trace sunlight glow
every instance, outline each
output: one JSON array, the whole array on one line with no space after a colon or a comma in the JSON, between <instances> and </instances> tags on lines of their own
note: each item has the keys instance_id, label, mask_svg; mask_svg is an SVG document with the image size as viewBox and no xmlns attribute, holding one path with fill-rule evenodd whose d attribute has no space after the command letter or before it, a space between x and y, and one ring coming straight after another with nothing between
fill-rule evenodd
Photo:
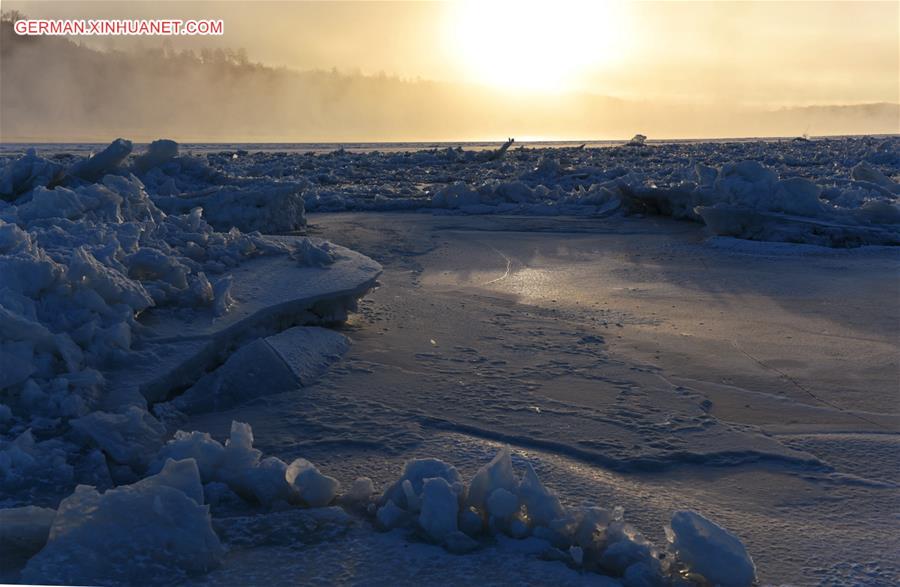
<instances>
[{"instance_id":1,"label":"sunlight glow","mask_svg":"<svg viewBox=\"0 0 900 587\"><path fill-rule=\"evenodd\" d=\"M527 90L545 92L559 92L577 89L582 77L589 71L618 62L625 51L625 31L622 3L599 0L481 0L464 0L454 4L448 23L449 48L471 81L512 90Z\"/></svg>"}]
</instances>

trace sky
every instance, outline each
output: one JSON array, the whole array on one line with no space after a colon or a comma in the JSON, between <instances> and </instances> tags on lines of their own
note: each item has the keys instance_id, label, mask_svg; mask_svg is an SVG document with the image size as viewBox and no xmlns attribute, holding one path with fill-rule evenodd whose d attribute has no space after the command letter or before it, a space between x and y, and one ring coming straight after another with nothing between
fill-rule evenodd
<instances>
[{"instance_id":1,"label":"sky","mask_svg":"<svg viewBox=\"0 0 900 587\"><path fill-rule=\"evenodd\" d=\"M223 18L226 34L220 37L168 37L165 42L177 48L243 48L251 61L299 70L337 70L353 74L394 76L407 80L432 80L462 87L472 86L529 99L551 108L568 96L587 95L620 98L675 113L687 108L737 116L746 108L774 110L790 107L849 105L900 101L900 2L767 1L749 2L554 0L501 0L389 2L383 1L339 1L311 2L258 0L160 1L3 0L3 10L17 10L33 18ZM163 38L81 37L78 41L94 46L126 50L163 44Z\"/></svg>"},{"instance_id":2,"label":"sky","mask_svg":"<svg viewBox=\"0 0 900 587\"><path fill-rule=\"evenodd\" d=\"M616 2L565 0L481 0L454 2L350 2L234 1L104 2L70 0L64 1L3 2L4 9L17 9L33 17L137 18L157 16L223 18L227 33L221 38L176 39L175 46L244 47L252 61L301 69L322 68L443 81L477 83L515 91L550 93L581 91L605 95L652 100L730 102L748 105L784 106L900 101L900 2L727 2ZM112 45L154 44L155 40L112 38Z\"/></svg>"}]
</instances>

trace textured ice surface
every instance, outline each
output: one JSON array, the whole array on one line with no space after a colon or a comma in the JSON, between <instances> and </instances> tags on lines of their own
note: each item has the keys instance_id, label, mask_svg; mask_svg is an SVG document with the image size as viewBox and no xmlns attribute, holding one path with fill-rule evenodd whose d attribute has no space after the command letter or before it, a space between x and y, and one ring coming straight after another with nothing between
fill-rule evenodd
<instances>
[{"instance_id":1,"label":"textured ice surface","mask_svg":"<svg viewBox=\"0 0 900 587\"><path fill-rule=\"evenodd\" d=\"M363 301L353 347L324 383L245 415L273 446L284 446L283 438L300 436L304 454L343 481L362 474L386 485L394 481L372 457L377 452L398 471L397 455L436 456L456 466L466 482L497 453L479 448L485 442L510 442L517 475L526 475L518 450L547 455L534 469L569 507L589 500L601 506L624 505L628 520L659 546L673 510L693 509L738 535L751 553L764 584L820 582L894 585L900 569L880 544L891 535L896 480L884 472L896 470L895 414L896 381L897 249L878 247L846 249L728 239L704 243L702 225L657 218L564 218L344 213L313 216L325 233L383 260L386 285Z\"/></svg>"}]
</instances>

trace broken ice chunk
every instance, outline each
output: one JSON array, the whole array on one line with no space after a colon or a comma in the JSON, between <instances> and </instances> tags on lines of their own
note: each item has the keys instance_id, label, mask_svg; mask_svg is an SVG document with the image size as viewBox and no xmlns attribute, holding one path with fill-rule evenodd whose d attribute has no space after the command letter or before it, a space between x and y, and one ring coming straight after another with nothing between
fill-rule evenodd
<instances>
[{"instance_id":1,"label":"broken ice chunk","mask_svg":"<svg viewBox=\"0 0 900 587\"><path fill-rule=\"evenodd\" d=\"M398 527L407 516L407 513L392 501L388 500L385 504L377 510L376 519L379 525L385 529L392 529Z\"/></svg>"},{"instance_id":2,"label":"broken ice chunk","mask_svg":"<svg viewBox=\"0 0 900 587\"><path fill-rule=\"evenodd\" d=\"M468 504L483 512L487 511L487 504L489 496L497 489L504 489L512 493L516 492L518 483L513 471L509 447L503 447L490 463L480 468L471 481L468 492Z\"/></svg>"},{"instance_id":3,"label":"broken ice chunk","mask_svg":"<svg viewBox=\"0 0 900 587\"><path fill-rule=\"evenodd\" d=\"M472 551L478 548L478 542L471 538L463 532L457 531L452 531L444 538L444 545L449 552L457 554L464 554Z\"/></svg>"},{"instance_id":4,"label":"broken ice chunk","mask_svg":"<svg viewBox=\"0 0 900 587\"><path fill-rule=\"evenodd\" d=\"M725 587L746 587L752 585L756 578L755 565L740 540L723 528L694 512L688 511L678 511L673 516L667 533L678 561L686 565L688 571L702 576L708 583Z\"/></svg>"},{"instance_id":5,"label":"broken ice chunk","mask_svg":"<svg viewBox=\"0 0 900 587\"><path fill-rule=\"evenodd\" d=\"M273 336L255 340L243 346L230 356L223 365L203 377L183 394L172 401L172 406L187 413L227 409L264 395L276 394L312 384L326 371L334 360L342 355L349 346L349 340L343 335L332 330L316 327L294 327Z\"/></svg>"},{"instance_id":6,"label":"broken ice chunk","mask_svg":"<svg viewBox=\"0 0 900 587\"><path fill-rule=\"evenodd\" d=\"M506 519L512 516L518 509L518 499L516 495L509 491L503 488L496 488L490 495L487 501L487 512L492 516L499 519Z\"/></svg>"},{"instance_id":7,"label":"broken ice chunk","mask_svg":"<svg viewBox=\"0 0 900 587\"><path fill-rule=\"evenodd\" d=\"M214 314L220 317L225 315L235 305L235 301L231 295L231 290L233 283L233 276L227 275L217 281L213 286L213 302Z\"/></svg>"},{"instance_id":8,"label":"broken ice chunk","mask_svg":"<svg viewBox=\"0 0 900 587\"><path fill-rule=\"evenodd\" d=\"M134 165L138 173L142 174L155 167L162 165L178 156L179 148L178 143L174 141L166 139L159 139L151 143L148 147L146 152L135 159Z\"/></svg>"},{"instance_id":9,"label":"broken ice chunk","mask_svg":"<svg viewBox=\"0 0 900 587\"><path fill-rule=\"evenodd\" d=\"M82 434L92 439L103 452L116 463L131 466L136 472L144 469L162 444L166 432L164 426L145 410L136 406L131 406L123 413L112 413L97 411L71 421L72 428Z\"/></svg>"},{"instance_id":10,"label":"broken ice chunk","mask_svg":"<svg viewBox=\"0 0 900 587\"><path fill-rule=\"evenodd\" d=\"M336 479L323 474L310 462L301 458L293 461L287 468L286 477L288 483L293 485L297 489L300 499L311 507L324 507L332 501L339 490L340 484Z\"/></svg>"},{"instance_id":11,"label":"broken ice chunk","mask_svg":"<svg viewBox=\"0 0 900 587\"><path fill-rule=\"evenodd\" d=\"M0 509L0 568L7 568L23 564L29 558L42 549L47 541L56 513L53 509L30 506Z\"/></svg>"},{"instance_id":12,"label":"broken ice chunk","mask_svg":"<svg viewBox=\"0 0 900 587\"><path fill-rule=\"evenodd\" d=\"M470 536L476 536L481 532L483 525L483 521L480 515L473 508L469 507L460 513L458 524L461 531Z\"/></svg>"},{"instance_id":13,"label":"broken ice chunk","mask_svg":"<svg viewBox=\"0 0 900 587\"><path fill-rule=\"evenodd\" d=\"M554 520L562 517L564 513L562 506L557 496L544 487L530 463L526 461L524 464L525 468L525 474L520 484L518 492L520 502L526 507L530 520L534 525L547 526Z\"/></svg>"},{"instance_id":14,"label":"broken ice chunk","mask_svg":"<svg viewBox=\"0 0 900 587\"><path fill-rule=\"evenodd\" d=\"M375 490L373 482L369 477L360 477L353 482L348 492L344 495L343 499L347 502L353 504L364 504L369 501Z\"/></svg>"},{"instance_id":15,"label":"broken ice chunk","mask_svg":"<svg viewBox=\"0 0 900 587\"><path fill-rule=\"evenodd\" d=\"M408 503L407 494L403 487L404 482L408 482L413 494L417 496L421 494L425 479L432 478L442 478L451 485L462 480L456 468L438 459L417 459L408 461L404 467L402 476L383 493L381 500L382 505L391 501L401 508L409 510L413 504Z\"/></svg>"},{"instance_id":16,"label":"broken ice chunk","mask_svg":"<svg viewBox=\"0 0 900 587\"><path fill-rule=\"evenodd\" d=\"M73 494L61 502L52 526L47 545L29 561L21 576L28 583L76 584L163 584L183 582L189 573L208 571L219 563L224 550L212 528L208 507L197 503L196 496L202 496L199 473L193 461L189 460L174 465L170 462L160 474L131 485L121 486L101 494L90 486L78 486Z\"/></svg>"},{"instance_id":17,"label":"broken ice chunk","mask_svg":"<svg viewBox=\"0 0 900 587\"><path fill-rule=\"evenodd\" d=\"M57 163L37 156L34 149L28 149L26 155L7 164L0 170L0 200L14 200L19 195L40 186L45 187L62 180L65 174L63 167Z\"/></svg>"},{"instance_id":18,"label":"broken ice chunk","mask_svg":"<svg viewBox=\"0 0 900 587\"><path fill-rule=\"evenodd\" d=\"M325 267L333 264L337 259L337 254L333 246L328 242L315 243L307 238L298 241L295 250L291 253L291 257L298 261L300 265L311 267Z\"/></svg>"},{"instance_id":19,"label":"broken ice chunk","mask_svg":"<svg viewBox=\"0 0 900 587\"><path fill-rule=\"evenodd\" d=\"M857 181L864 181L878 186L884 188L893 193L900 193L900 185L899 185L876 168L864 161L862 161L851 169L851 178Z\"/></svg>"},{"instance_id":20,"label":"broken ice chunk","mask_svg":"<svg viewBox=\"0 0 900 587\"><path fill-rule=\"evenodd\" d=\"M457 530L458 499L451 486L445 479L438 477L425 479L423 485L421 511L418 519L419 524L429 537L438 542L444 541L449 534Z\"/></svg>"},{"instance_id":21,"label":"broken ice chunk","mask_svg":"<svg viewBox=\"0 0 900 587\"><path fill-rule=\"evenodd\" d=\"M278 502L290 502L295 494L295 490L287 480L286 475L288 467L282 460L271 456L262 460L257 466L247 470L243 478L244 485L250 489L258 502L263 505L268 506Z\"/></svg>"},{"instance_id":22,"label":"broken ice chunk","mask_svg":"<svg viewBox=\"0 0 900 587\"><path fill-rule=\"evenodd\" d=\"M190 458L195 460L199 469L201 477L204 482L209 482L215 479L218 469L224 460L225 452L224 446L212 438L210 434L197 431L191 432L177 431L172 439L160 450L154 463L150 465L149 472L156 473L168 459L181 460Z\"/></svg>"},{"instance_id":23,"label":"broken ice chunk","mask_svg":"<svg viewBox=\"0 0 900 587\"><path fill-rule=\"evenodd\" d=\"M75 164L70 170L71 174L91 182L97 181L104 175L117 169L127 157L131 153L132 145L131 141L120 138L114 141L102 151L90 157Z\"/></svg>"}]
</instances>

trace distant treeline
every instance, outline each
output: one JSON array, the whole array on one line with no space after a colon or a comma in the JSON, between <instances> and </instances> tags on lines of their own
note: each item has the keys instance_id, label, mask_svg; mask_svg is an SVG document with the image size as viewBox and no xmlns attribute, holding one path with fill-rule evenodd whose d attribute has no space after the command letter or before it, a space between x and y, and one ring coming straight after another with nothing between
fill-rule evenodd
<instances>
[{"instance_id":1,"label":"distant treeline","mask_svg":"<svg viewBox=\"0 0 900 587\"><path fill-rule=\"evenodd\" d=\"M14 13L6 13L0 23L0 141L104 141L119 135L140 141L169 136L184 141L333 141L476 140L510 136L556 138L627 138L640 131L652 138L795 135L800 134L855 134L900 132L900 106L893 104L797 109L773 112L728 110L707 105L671 106L583 94L542 97L492 90L477 86L344 73L337 71L298 71L252 63L243 50L176 51L168 48L147 48L124 52L92 49L65 37L32 37L16 35L13 29Z\"/></svg>"}]
</instances>

